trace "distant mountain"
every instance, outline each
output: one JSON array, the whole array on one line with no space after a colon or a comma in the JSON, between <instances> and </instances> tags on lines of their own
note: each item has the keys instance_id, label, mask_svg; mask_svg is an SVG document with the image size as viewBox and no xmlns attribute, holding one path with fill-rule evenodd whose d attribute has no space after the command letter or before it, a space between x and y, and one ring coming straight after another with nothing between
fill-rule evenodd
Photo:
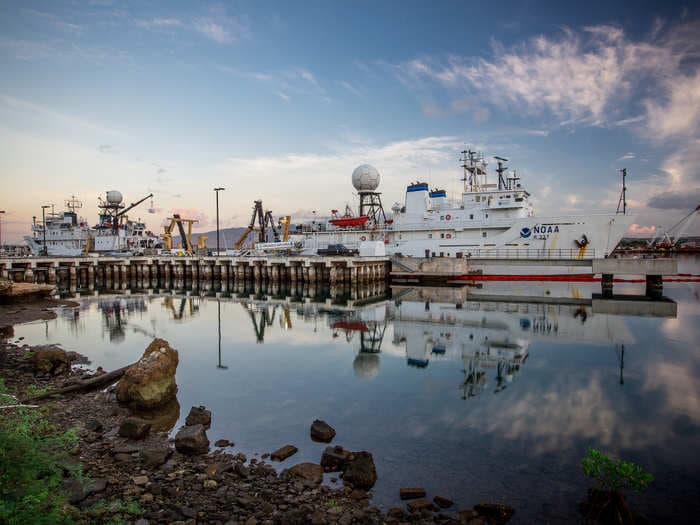
<instances>
[{"instance_id":1,"label":"distant mountain","mask_svg":"<svg viewBox=\"0 0 700 525\"><path fill-rule=\"evenodd\" d=\"M240 227L233 227L231 228L223 228L219 230L220 240L220 245L221 249L232 249L235 243L246 230L248 228ZM192 233L192 244L197 247L199 236L207 236L206 247L216 249L216 230L211 231L194 233ZM180 242L180 236L173 236L173 246L177 246Z\"/></svg>"}]
</instances>

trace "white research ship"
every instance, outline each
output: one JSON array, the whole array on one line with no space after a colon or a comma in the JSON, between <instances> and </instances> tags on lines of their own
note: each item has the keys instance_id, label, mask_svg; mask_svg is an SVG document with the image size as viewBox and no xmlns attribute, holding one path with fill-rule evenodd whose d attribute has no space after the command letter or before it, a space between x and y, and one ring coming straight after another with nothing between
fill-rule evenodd
<instances>
[{"instance_id":1,"label":"white research ship","mask_svg":"<svg viewBox=\"0 0 700 525\"><path fill-rule=\"evenodd\" d=\"M301 225L300 229L305 239L305 253L313 254L329 245L341 244L350 249L361 248L366 241L379 241L385 245L386 254L413 257L435 257L509 259L523 258L538 259L583 259L602 258L610 255L633 221L633 216L615 213L568 216L537 217L529 200L530 194L515 172L507 173L503 158L498 158L497 183L489 183L485 158L475 151L465 150L461 155L464 189L458 202L450 201L443 189L430 189L426 182L417 182L407 186L404 204L394 203L391 218L386 217L377 188L380 181L379 171L369 165L358 166L352 174L352 181L360 199L359 214L354 216L349 208L341 218L336 212L329 219Z\"/></svg>"},{"instance_id":2,"label":"white research ship","mask_svg":"<svg viewBox=\"0 0 700 525\"><path fill-rule=\"evenodd\" d=\"M82 202L73 197L65 202L66 211L49 213L43 221L32 223L32 235L24 238L33 255L45 255L63 257L83 256L92 253L102 254L117 253L140 253L147 249L162 248L162 238L147 230L144 222L131 220L126 216L126 212L152 197L152 193L127 207L122 203L123 199L121 192L112 190L107 192L104 200L100 199L98 206L100 210L98 223L93 227L89 226L87 220L78 216L78 210L82 208Z\"/></svg>"}]
</instances>

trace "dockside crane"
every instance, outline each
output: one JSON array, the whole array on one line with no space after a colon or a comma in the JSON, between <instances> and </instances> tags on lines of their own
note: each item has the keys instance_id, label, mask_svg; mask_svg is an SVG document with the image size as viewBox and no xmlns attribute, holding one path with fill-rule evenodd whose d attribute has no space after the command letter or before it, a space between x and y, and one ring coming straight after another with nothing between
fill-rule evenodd
<instances>
[{"instance_id":1,"label":"dockside crane","mask_svg":"<svg viewBox=\"0 0 700 525\"><path fill-rule=\"evenodd\" d=\"M276 222L273 217L271 210L264 211L263 208L262 200L255 200L254 202L252 215L249 225L238 240L234 245L235 250L240 250L248 237L252 232L257 231L258 242L262 243L271 241L276 242L280 241L280 230L282 230L281 240L284 241L288 240L289 232L291 221L291 217L287 216ZM271 233L272 239L267 239Z\"/></svg>"},{"instance_id":2,"label":"dockside crane","mask_svg":"<svg viewBox=\"0 0 700 525\"><path fill-rule=\"evenodd\" d=\"M700 212L700 205L699 205L670 228L661 234L661 229L659 226L656 233L648 245L649 247L663 249L675 249L681 239L685 234L690 224L698 213Z\"/></svg>"},{"instance_id":3,"label":"dockside crane","mask_svg":"<svg viewBox=\"0 0 700 525\"><path fill-rule=\"evenodd\" d=\"M172 248L172 234L173 228L177 225L180 236L183 251L192 253L194 251L191 240L192 230L193 224L199 222L197 219L184 219L178 214L173 214L173 217L169 218L171 222L164 227L164 233L160 235L164 240L166 249L171 250ZM186 231L183 223L187 223L187 231Z\"/></svg>"}]
</instances>

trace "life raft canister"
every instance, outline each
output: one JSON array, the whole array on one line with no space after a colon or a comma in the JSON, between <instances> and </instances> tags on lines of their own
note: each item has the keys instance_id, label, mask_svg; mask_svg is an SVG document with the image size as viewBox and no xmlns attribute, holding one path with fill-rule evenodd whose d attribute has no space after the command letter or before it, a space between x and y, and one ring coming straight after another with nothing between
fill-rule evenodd
<instances>
[{"instance_id":1,"label":"life raft canister","mask_svg":"<svg viewBox=\"0 0 700 525\"><path fill-rule=\"evenodd\" d=\"M574 240L574 241L578 248L582 248L586 247L589 243L589 240L585 234L583 234L580 240Z\"/></svg>"}]
</instances>

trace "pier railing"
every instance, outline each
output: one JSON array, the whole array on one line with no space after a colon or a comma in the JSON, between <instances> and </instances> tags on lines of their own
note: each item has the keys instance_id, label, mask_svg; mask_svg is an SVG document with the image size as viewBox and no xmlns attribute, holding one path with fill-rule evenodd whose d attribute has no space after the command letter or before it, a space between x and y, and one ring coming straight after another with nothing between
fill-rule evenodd
<instances>
[{"instance_id":1,"label":"pier railing","mask_svg":"<svg viewBox=\"0 0 700 525\"><path fill-rule=\"evenodd\" d=\"M583 250L578 248L548 249L539 249L529 248L525 249L513 248L487 248L483 249L468 250L462 257L473 259L528 259L565 260L569 259L574 260L589 260L597 257L596 250L590 249Z\"/></svg>"}]
</instances>

